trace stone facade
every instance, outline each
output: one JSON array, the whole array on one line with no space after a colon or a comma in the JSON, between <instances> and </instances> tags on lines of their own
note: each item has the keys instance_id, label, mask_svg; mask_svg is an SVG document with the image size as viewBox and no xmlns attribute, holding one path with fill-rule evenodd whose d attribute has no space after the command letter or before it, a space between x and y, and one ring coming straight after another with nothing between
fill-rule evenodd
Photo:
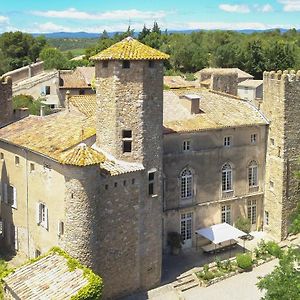
<instances>
[{"instance_id":1,"label":"stone facade","mask_svg":"<svg viewBox=\"0 0 300 300\"><path fill-rule=\"evenodd\" d=\"M181 232L180 218L182 214L192 213L192 246L196 246L196 243L203 242L194 234L195 230L222 222L221 209L224 205L230 206L230 214L231 224L234 224L238 217L248 217L248 200L256 202L256 219L252 226L252 230L262 229L265 158L265 148L266 126L251 126L242 128L232 128L188 134L167 134L164 139L164 172L165 182L164 205L164 247L166 251L168 232L173 231ZM181 172L186 169L192 170L192 183L193 187L192 196L188 199L181 199ZM225 193L221 191L222 180L221 168L226 163L230 163L233 168L233 190ZM255 188L249 187L248 174L249 165L252 160L258 163L258 183ZM231 136L233 145L224 148L223 141L225 136ZM183 146L184 141L190 141L190 147L189 151L184 151ZM251 143L251 134L256 134L257 139L256 143Z\"/></svg>"},{"instance_id":2,"label":"stone facade","mask_svg":"<svg viewBox=\"0 0 300 300\"><path fill-rule=\"evenodd\" d=\"M291 213L295 208L299 200L299 189L294 173L299 167L300 139L300 124L299 120L300 104L300 73L290 72L276 72L264 72L264 91L263 100L260 107L262 111L270 121L268 136L266 140L267 146L265 186L265 212L268 216L269 222L264 228L279 240L285 238L288 232L288 227Z\"/></svg>"},{"instance_id":3,"label":"stone facade","mask_svg":"<svg viewBox=\"0 0 300 300\"><path fill-rule=\"evenodd\" d=\"M1 106L0 113L0 127L9 122L12 121L13 116L12 95L12 79L9 77L0 77L0 108Z\"/></svg>"}]
</instances>

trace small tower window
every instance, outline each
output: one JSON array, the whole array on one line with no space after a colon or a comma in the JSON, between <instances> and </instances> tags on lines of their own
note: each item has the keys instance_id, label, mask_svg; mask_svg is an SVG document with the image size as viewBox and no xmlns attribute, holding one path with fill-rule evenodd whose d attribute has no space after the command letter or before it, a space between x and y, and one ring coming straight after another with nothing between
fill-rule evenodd
<instances>
[{"instance_id":1,"label":"small tower window","mask_svg":"<svg viewBox=\"0 0 300 300\"><path fill-rule=\"evenodd\" d=\"M108 61L103 61L102 64L102 68L108 68Z\"/></svg>"},{"instance_id":2,"label":"small tower window","mask_svg":"<svg viewBox=\"0 0 300 300\"><path fill-rule=\"evenodd\" d=\"M155 193L155 176L156 172L154 171L150 171L148 174L148 194L149 196L153 196Z\"/></svg>"},{"instance_id":3,"label":"small tower window","mask_svg":"<svg viewBox=\"0 0 300 300\"><path fill-rule=\"evenodd\" d=\"M190 141L189 140L185 140L184 142L183 140L183 151L186 151L184 152L189 151L190 151L191 147L190 146Z\"/></svg>"},{"instance_id":4,"label":"small tower window","mask_svg":"<svg viewBox=\"0 0 300 300\"><path fill-rule=\"evenodd\" d=\"M124 60L122 64L122 67L125 69L129 69L130 67L130 61L128 60Z\"/></svg>"},{"instance_id":5,"label":"small tower window","mask_svg":"<svg viewBox=\"0 0 300 300\"><path fill-rule=\"evenodd\" d=\"M230 147L232 143L231 138L230 136L226 136L225 138L224 136L224 141L223 145L226 147Z\"/></svg>"},{"instance_id":6,"label":"small tower window","mask_svg":"<svg viewBox=\"0 0 300 300\"><path fill-rule=\"evenodd\" d=\"M130 130L123 130L122 134L123 146L123 153L130 153L132 150L132 131Z\"/></svg>"},{"instance_id":7,"label":"small tower window","mask_svg":"<svg viewBox=\"0 0 300 300\"><path fill-rule=\"evenodd\" d=\"M154 68L155 66L155 62L153 60L149 60L148 63L149 68Z\"/></svg>"}]
</instances>

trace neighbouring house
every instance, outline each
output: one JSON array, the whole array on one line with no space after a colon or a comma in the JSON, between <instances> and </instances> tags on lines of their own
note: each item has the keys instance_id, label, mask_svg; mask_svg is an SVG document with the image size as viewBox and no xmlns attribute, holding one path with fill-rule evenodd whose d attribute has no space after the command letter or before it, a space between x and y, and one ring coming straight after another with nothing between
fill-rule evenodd
<instances>
[{"instance_id":1,"label":"neighbouring house","mask_svg":"<svg viewBox=\"0 0 300 300\"><path fill-rule=\"evenodd\" d=\"M31 76L18 77L18 80L13 81L13 96L23 94L33 96L35 99L39 98L43 98L43 103L52 109L56 109L65 107L65 101L67 90L70 95L96 94L92 87L92 82L94 77L95 69L94 67L78 67L74 70L63 70L59 71L55 70L39 70L39 72L31 72ZM28 68L25 69L28 73ZM17 75L17 70L14 71Z\"/></svg>"},{"instance_id":2,"label":"neighbouring house","mask_svg":"<svg viewBox=\"0 0 300 300\"><path fill-rule=\"evenodd\" d=\"M253 79L253 76L243 71L238 68L206 68L197 72L195 75L198 79L198 83L200 87L204 87L213 90L233 95L237 95L237 84L248 79Z\"/></svg>"},{"instance_id":3,"label":"neighbouring house","mask_svg":"<svg viewBox=\"0 0 300 300\"><path fill-rule=\"evenodd\" d=\"M300 104L300 73L264 72L263 98L259 109L252 103L235 96L201 88L185 88L163 91L163 62L168 56L129 37L94 56L96 95L68 95L65 110L49 116L30 116L0 129L1 207L2 236L6 245L31 257L47 252L53 246L59 246L104 278L104 296L114 298L159 284L161 277L162 253L168 251L167 242L168 232L181 233L185 248L196 247L195 230L215 224L225 222L234 225L239 216L249 218L253 230L265 230L279 241L287 236L289 216L299 201L298 182L291 176L297 168L297 161L300 151L299 120Z\"/></svg>"},{"instance_id":4,"label":"neighbouring house","mask_svg":"<svg viewBox=\"0 0 300 300\"><path fill-rule=\"evenodd\" d=\"M263 94L263 80L255 80L249 79L244 81L243 81L238 84L238 95L240 98L254 102L254 100L262 100Z\"/></svg>"},{"instance_id":5,"label":"neighbouring house","mask_svg":"<svg viewBox=\"0 0 300 300\"><path fill-rule=\"evenodd\" d=\"M64 102L66 95L67 90L70 95L76 95L95 94L95 89L94 91L92 86L95 76L95 67L78 67L74 70L63 70L59 72L59 86L58 86L61 102Z\"/></svg>"}]
</instances>

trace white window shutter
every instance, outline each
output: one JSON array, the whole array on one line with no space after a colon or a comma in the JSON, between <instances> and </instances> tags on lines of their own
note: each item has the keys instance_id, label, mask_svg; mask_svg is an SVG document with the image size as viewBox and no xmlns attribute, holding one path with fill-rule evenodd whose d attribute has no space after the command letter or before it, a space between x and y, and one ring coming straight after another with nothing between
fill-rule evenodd
<instances>
[{"instance_id":1,"label":"white window shutter","mask_svg":"<svg viewBox=\"0 0 300 300\"><path fill-rule=\"evenodd\" d=\"M17 191L15 187L13 187L13 204L12 204L14 208L17 208Z\"/></svg>"},{"instance_id":2,"label":"white window shutter","mask_svg":"<svg viewBox=\"0 0 300 300\"><path fill-rule=\"evenodd\" d=\"M48 231L49 224L48 226L48 209L45 205L45 227Z\"/></svg>"},{"instance_id":3,"label":"white window shutter","mask_svg":"<svg viewBox=\"0 0 300 300\"><path fill-rule=\"evenodd\" d=\"M41 204L39 203L37 203L36 210L36 220L37 224L40 224L41 220Z\"/></svg>"},{"instance_id":4,"label":"white window shutter","mask_svg":"<svg viewBox=\"0 0 300 300\"><path fill-rule=\"evenodd\" d=\"M3 188L1 187L3 187L3 183L1 181L0 184L0 202L4 201L3 200L3 197L2 192Z\"/></svg>"}]
</instances>

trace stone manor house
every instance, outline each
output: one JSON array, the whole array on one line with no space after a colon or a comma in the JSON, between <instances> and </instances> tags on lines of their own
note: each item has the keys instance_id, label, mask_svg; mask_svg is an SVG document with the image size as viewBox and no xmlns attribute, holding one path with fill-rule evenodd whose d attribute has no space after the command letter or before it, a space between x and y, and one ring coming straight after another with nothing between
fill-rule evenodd
<instances>
[{"instance_id":1,"label":"stone manor house","mask_svg":"<svg viewBox=\"0 0 300 300\"><path fill-rule=\"evenodd\" d=\"M11 109L11 80L2 78L0 85L1 121L0 138L1 194L1 242L33 258L58 245L102 276L105 283L105 297L114 298L138 290L152 287L160 283L163 251L167 251L167 236L170 231L180 232L184 241L184 248L195 247L197 242L195 233L197 229L223 222L234 224L239 216L250 218L253 230L265 230L278 240L286 238L290 214L299 199L299 187L293 176L300 150L300 72L265 72L263 98L257 105L224 92L195 87L175 90L163 90L163 63L169 56L127 37L94 57L97 95L67 96L65 110L48 116L29 116L16 122L10 122Z\"/></svg>"}]
</instances>

